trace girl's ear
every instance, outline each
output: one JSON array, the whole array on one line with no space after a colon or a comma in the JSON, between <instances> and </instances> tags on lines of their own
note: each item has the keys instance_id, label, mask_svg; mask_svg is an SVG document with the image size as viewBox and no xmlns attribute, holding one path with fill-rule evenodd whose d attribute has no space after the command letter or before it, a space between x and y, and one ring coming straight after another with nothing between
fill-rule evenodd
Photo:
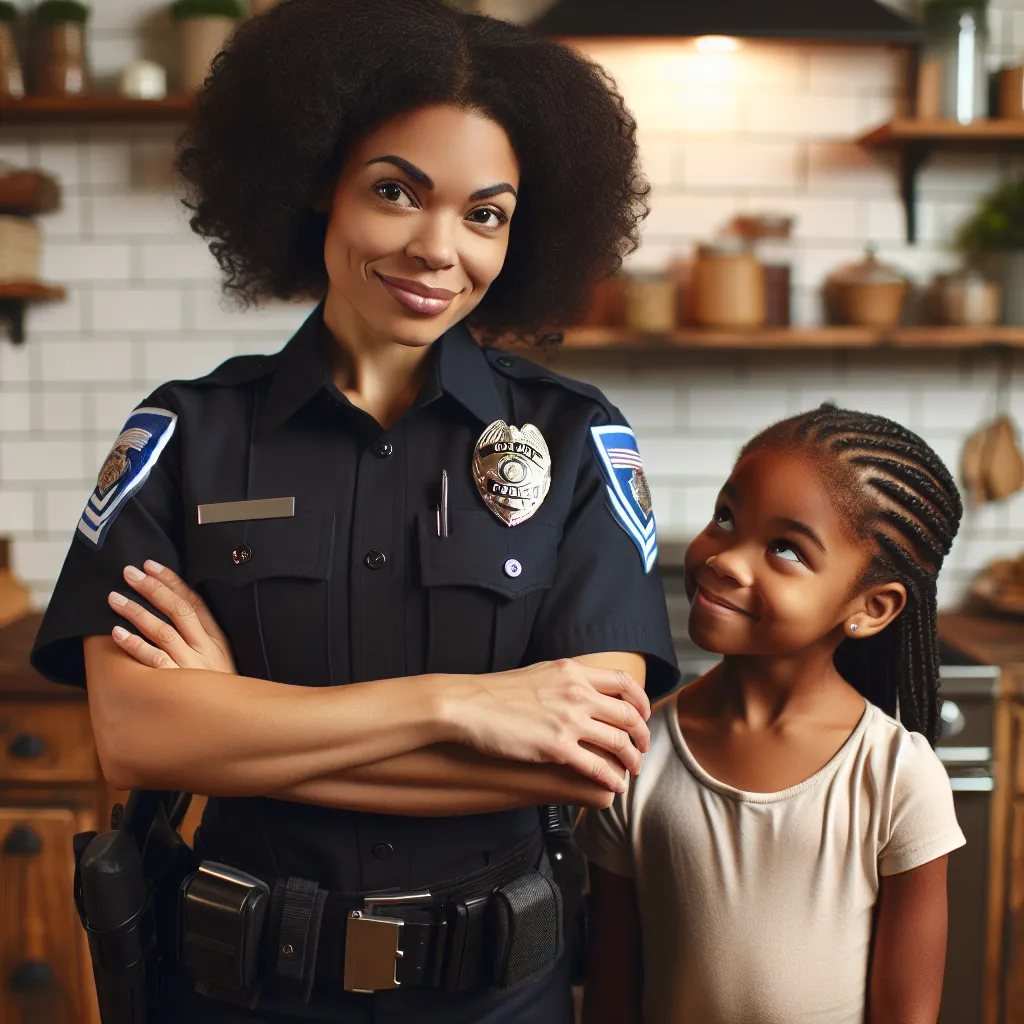
<instances>
[{"instance_id":1,"label":"girl's ear","mask_svg":"<svg viewBox=\"0 0 1024 1024\"><path fill-rule=\"evenodd\" d=\"M907 594L904 585L898 582L891 582L875 586L860 596L856 603L856 610L847 615L844 621L844 630L850 637L859 638L875 635L891 623L903 610L907 601Z\"/></svg>"}]
</instances>

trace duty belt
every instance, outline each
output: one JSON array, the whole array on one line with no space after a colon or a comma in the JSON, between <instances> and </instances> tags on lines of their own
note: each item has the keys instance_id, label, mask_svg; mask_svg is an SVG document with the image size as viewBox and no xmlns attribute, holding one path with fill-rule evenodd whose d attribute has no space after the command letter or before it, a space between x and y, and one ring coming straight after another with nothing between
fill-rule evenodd
<instances>
[{"instance_id":1,"label":"duty belt","mask_svg":"<svg viewBox=\"0 0 1024 1024\"><path fill-rule=\"evenodd\" d=\"M458 993L482 985L515 986L555 961L562 951L562 895L553 881L540 834L519 842L497 864L423 889L356 894L324 891L315 882L298 878L266 880L208 860L181 887L179 922L179 957L196 978L198 991L252 1008L263 986L277 996L293 996L308 1002L311 994L344 991L363 993L406 987L435 987Z\"/></svg>"}]
</instances>

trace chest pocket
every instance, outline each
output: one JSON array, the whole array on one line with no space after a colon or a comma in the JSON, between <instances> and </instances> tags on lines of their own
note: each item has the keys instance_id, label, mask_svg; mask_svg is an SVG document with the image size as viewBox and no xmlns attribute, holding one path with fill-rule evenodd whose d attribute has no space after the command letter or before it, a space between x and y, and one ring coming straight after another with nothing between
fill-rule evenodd
<instances>
[{"instance_id":1,"label":"chest pocket","mask_svg":"<svg viewBox=\"0 0 1024 1024\"><path fill-rule=\"evenodd\" d=\"M449 536L439 539L435 522L418 521L420 579L427 593L428 621L427 671L461 673L501 671L520 666L544 592L554 583L561 530L535 518L512 528L502 525L488 511L452 511L449 518Z\"/></svg>"},{"instance_id":2,"label":"chest pocket","mask_svg":"<svg viewBox=\"0 0 1024 1024\"><path fill-rule=\"evenodd\" d=\"M200 525L194 526L187 540L186 572L189 583L203 596L230 642L240 674L305 685L328 685L331 681L328 641L328 578L331 561L334 517L330 511L298 510L293 517Z\"/></svg>"}]
</instances>

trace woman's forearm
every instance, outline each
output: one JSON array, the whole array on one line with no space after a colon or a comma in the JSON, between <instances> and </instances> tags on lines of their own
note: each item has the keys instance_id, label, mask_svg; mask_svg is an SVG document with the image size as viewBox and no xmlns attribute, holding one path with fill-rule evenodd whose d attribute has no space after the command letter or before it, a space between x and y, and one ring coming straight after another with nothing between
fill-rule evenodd
<instances>
[{"instance_id":1,"label":"woman's forearm","mask_svg":"<svg viewBox=\"0 0 1024 1024\"><path fill-rule=\"evenodd\" d=\"M100 761L107 779L118 789L174 789L220 796L259 795L452 739L440 713L433 683L439 678L427 676L334 687L303 687L202 670L160 670L141 666L117 649L109 637L89 637L84 642L90 709Z\"/></svg>"},{"instance_id":2,"label":"woman's forearm","mask_svg":"<svg viewBox=\"0 0 1024 1024\"><path fill-rule=\"evenodd\" d=\"M350 810L413 816L446 816L480 813L551 803L607 807L614 795L603 787L588 782L571 769L540 765L528 765L484 757L469 749L455 745L441 745L404 754L301 783L267 795L277 798Z\"/></svg>"}]
</instances>

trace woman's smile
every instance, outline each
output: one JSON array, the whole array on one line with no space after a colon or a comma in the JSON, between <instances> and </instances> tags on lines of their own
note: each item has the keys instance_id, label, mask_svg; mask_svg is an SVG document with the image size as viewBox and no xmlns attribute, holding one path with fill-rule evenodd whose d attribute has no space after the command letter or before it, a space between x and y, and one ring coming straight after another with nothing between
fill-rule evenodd
<instances>
[{"instance_id":1,"label":"woman's smile","mask_svg":"<svg viewBox=\"0 0 1024 1024\"><path fill-rule=\"evenodd\" d=\"M447 310L459 292L441 288L431 287L417 281L383 274L379 271L373 271L384 286L399 303L412 312L428 316L435 316Z\"/></svg>"}]
</instances>

